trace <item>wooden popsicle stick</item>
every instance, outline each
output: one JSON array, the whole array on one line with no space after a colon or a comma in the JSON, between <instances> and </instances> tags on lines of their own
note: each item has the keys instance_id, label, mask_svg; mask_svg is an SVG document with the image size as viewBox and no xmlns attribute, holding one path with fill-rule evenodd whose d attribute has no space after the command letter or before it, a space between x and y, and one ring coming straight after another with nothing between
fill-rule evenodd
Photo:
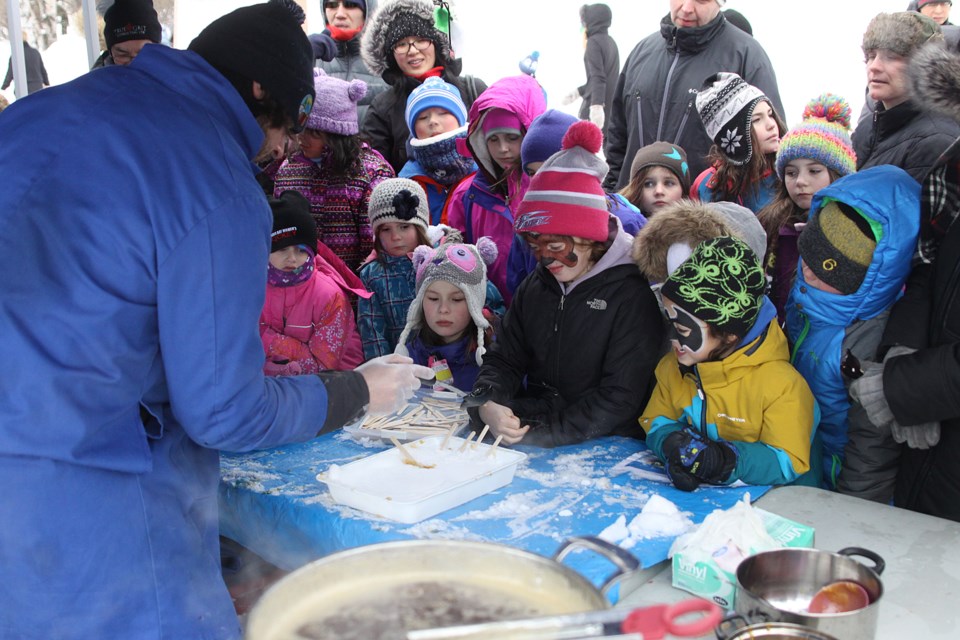
<instances>
[{"instance_id":1,"label":"wooden popsicle stick","mask_svg":"<svg viewBox=\"0 0 960 640\"><path fill-rule=\"evenodd\" d=\"M489 425L484 425L484 427L477 439L472 446L471 449L475 450L477 445L483 440L487 433L489 429Z\"/></svg>"},{"instance_id":2,"label":"wooden popsicle stick","mask_svg":"<svg viewBox=\"0 0 960 640\"><path fill-rule=\"evenodd\" d=\"M467 438L458 450L458 452L464 452L474 436L476 435L476 431L471 431Z\"/></svg>"},{"instance_id":3,"label":"wooden popsicle stick","mask_svg":"<svg viewBox=\"0 0 960 640\"><path fill-rule=\"evenodd\" d=\"M455 431L455 426L448 429L447 433L442 442L440 446L440 450L446 450L450 439Z\"/></svg>"},{"instance_id":4,"label":"wooden popsicle stick","mask_svg":"<svg viewBox=\"0 0 960 640\"><path fill-rule=\"evenodd\" d=\"M487 454L488 457L495 456L496 452L496 449L502 440L503 436L502 434L498 435L491 448Z\"/></svg>"},{"instance_id":5,"label":"wooden popsicle stick","mask_svg":"<svg viewBox=\"0 0 960 640\"><path fill-rule=\"evenodd\" d=\"M411 463L420 466L416 459L412 456L402 443L399 442L396 438L391 436L389 439L392 443L400 452L402 456Z\"/></svg>"}]
</instances>

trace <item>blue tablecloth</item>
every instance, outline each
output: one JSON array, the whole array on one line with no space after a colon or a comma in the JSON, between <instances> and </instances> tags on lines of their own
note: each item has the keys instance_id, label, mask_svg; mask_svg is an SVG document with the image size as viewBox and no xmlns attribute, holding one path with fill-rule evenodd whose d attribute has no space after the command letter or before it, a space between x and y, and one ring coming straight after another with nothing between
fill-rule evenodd
<instances>
[{"instance_id":1,"label":"blue tablecloth","mask_svg":"<svg viewBox=\"0 0 960 640\"><path fill-rule=\"evenodd\" d=\"M221 455L220 520L221 534L240 543L281 568L291 570L330 553L367 544L410 538L470 540L501 543L550 557L570 536L598 534L624 515L628 524L654 493L669 499L698 524L713 510L730 508L748 492L754 500L770 487L713 488L704 486L692 493L677 491L670 483L643 442L628 438L608 437L576 445L547 449L525 446L514 447L530 456L518 469L512 484L414 525L393 522L335 503L316 475L335 463L341 465L384 449L383 445L354 441L340 430L301 444L243 454ZM615 568L604 559L586 552L573 553L565 562L599 586ZM667 558L673 535L640 539L629 550L647 567Z\"/></svg>"}]
</instances>

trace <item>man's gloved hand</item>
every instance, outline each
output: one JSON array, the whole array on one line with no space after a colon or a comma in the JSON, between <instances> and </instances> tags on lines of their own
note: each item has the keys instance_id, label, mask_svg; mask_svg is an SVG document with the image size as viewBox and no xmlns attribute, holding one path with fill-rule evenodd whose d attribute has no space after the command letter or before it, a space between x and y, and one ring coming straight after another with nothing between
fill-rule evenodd
<instances>
[{"instance_id":1,"label":"man's gloved hand","mask_svg":"<svg viewBox=\"0 0 960 640\"><path fill-rule=\"evenodd\" d=\"M589 118L591 122L601 129L603 128L605 122L604 105L591 105L589 109Z\"/></svg>"},{"instance_id":2,"label":"man's gloved hand","mask_svg":"<svg viewBox=\"0 0 960 640\"><path fill-rule=\"evenodd\" d=\"M326 29L322 32L317 34L310 34L308 37L311 43L314 53L315 58L328 62L334 59L337 54L337 48L336 41L332 38L328 29Z\"/></svg>"},{"instance_id":3,"label":"man's gloved hand","mask_svg":"<svg viewBox=\"0 0 960 640\"><path fill-rule=\"evenodd\" d=\"M883 390L883 373L886 363L893 358L914 353L915 349L898 345L889 350L883 363L864 361L860 364L864 374L850 383L849 390L850 396L863 407L870 422L880 430L889 430L897 443L906 443L912 449L927 449L939 443L940 433L940 426L938 422L921 423L917 425L903 426L897 422L890 409Z\"/></svg>"},{"instance_id":4,"label":"man's gloved hand","mask_svg":"<svg viewBox=\"0 0 960 640\"><path fill-rule=\"evenodd\" d=\"M427 367L414 364L412 358L393 354L372 359L358 367L356 371L362 375L368 387L369 397L368 414L391 414L402 408L420 386L420 379L431 379L435 376L433 370Z\"/></svg>"},{"instance_id":5,"label":"man's gloved hand","mask_svg":"<svg viewBox=\"0 0 960 640\"><path fill-rule=\"evenodd\" d=\"M572 104L577 101L581 99L581 95L579 89L575 89L564 95L564 96L561 100L561 105L566 106Z\"/></svg>"},{"instance_id":6,"label":"man's gloved hand","mask_svg":"<svg viewBox=\"0 0 960 640\"><path fill-rule=\"evenodd\" d=\"M723 484L729 477L737 464L737 452L730 444L723 441L705 440L687 429L671 433L664 441L661 447L666 463L667 471L676 488L686 491L694 491L701 483L714 484Z\"/></svg>"}]
</instances>

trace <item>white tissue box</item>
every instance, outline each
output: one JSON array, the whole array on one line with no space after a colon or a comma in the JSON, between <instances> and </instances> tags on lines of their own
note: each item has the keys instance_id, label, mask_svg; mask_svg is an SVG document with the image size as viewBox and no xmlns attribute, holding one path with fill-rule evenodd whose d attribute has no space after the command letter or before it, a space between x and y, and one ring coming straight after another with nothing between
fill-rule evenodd
<instances>
[{"instance_id":1,"label":"white tissue box","mask_svg":"<svg viewBox=\"0 0 960 640\"><path fill-rule=\"evenodd\" d=\"M755 550L741 550L735 544L721 545L714 551L711 558L705 560L700 553L695 557L689 553L682 551L675 553L672 560L672 585L706 599L728 609L733 609L736 590L736 569L741 560L755 552ZM814 547L814 529L761 509L753 508L762 519L765 529L770 536L784 547Z\"/></svg>"}]
</instances>

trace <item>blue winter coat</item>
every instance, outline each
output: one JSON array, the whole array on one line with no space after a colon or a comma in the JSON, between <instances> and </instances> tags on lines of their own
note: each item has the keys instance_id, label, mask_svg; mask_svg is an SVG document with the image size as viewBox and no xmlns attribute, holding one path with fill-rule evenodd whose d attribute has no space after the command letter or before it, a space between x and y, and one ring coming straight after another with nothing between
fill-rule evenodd
<instances>
[{"instance_id":1,"label":"blue winter coat","mask_svg":"<svg viewBox=\"0 0 960 640\"><path fill-rule=\"evenodd\" d=\"M264 378L257 325L264 299L272 217L250 163L264 136L235 89L195 53L148 45L130 66L109 66L16 103L0 117L0 281L4 290L0 300L0 484L3 488L0 534L0 638L128 638L132 639L237 638L241 634L233 606L220 574L217 503L220 450L244 451L313 437L327 416L327 392L318 376Z\"/></svg>"},{"instance_id":2,"label":"blue winter coat","mask_svg":"<svg viewBox=\"0 0 960 640\"><path fill-rule=\"evenodd\" d=\"M855 294L845 295L824 292L807 285L798 263L798 272L787 303L787 332L793 347L792 361L807 381L821 408L820 432L823 438L825 471L835 479L838 473L837 463L842 462L848 427L848 411L851 405L839 366L845 349L844 341L848 328L855 323L876 318L889 309L898 298L910 269L910 262L919 229L919 184L902 169L889 165L882 165L843 177L816 193L811 204L811 221L828 201L838 201L849 205L867 217L879 239L863 282Z\"/></svg>"}]
</instances>

